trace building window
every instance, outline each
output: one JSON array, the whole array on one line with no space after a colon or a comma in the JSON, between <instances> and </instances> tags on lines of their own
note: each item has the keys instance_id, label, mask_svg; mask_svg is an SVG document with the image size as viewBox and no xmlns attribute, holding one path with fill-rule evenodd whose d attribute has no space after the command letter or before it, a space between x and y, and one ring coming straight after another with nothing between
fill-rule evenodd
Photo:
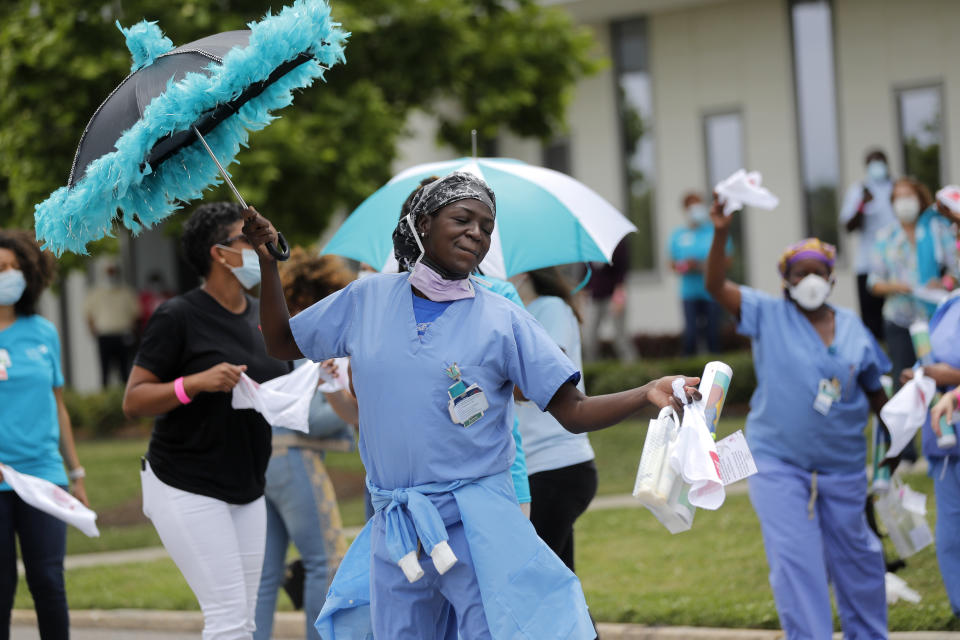
<instances>
[{"instance_id":1,"label":"building window","mask_svg":"<svg viewBox=\"0 0 960 640\"><path fill-rule=\"evenodd\" d=\"M917 178L934 192L942 185L944 165L941 155L943 130L942 89L940 85L934 85L897 90L898 125L904 173Z\"/></svg>"},{"instance_id":2,"label":"building window","mask_svg":"<svg viewBox=\"0 0 960 640\"><path fill-rule=\"evenodd\" d=\"M565 139L556 139L544 146L542 154L542 162L544 167L569 175L571 175L571 162L570 145L569 140Z\"/></svg>"},{"instance_id":3,"label":"building window","mask_svg":"<svg viewBox=\"0 0 960 640\"><path fill-rule=\"evenodd\" d=\"M832 14L832 6L830 0L793 0L791 4L791 16L795 96L797 109L801 175L804 193L805 224L807 234L837 245L840 238L838 220L839 174L839 155Z\"/></svg>"},{"instance_id":4,"label":"building window","mask_svg":"<svg viewBox=\"0 0 960 640\"><path fill-rule=\"evenodd\" d=\"M652 91L648 60L646 20L635 19L612 24L612 42L620 120L620 130L625 181L626 214L637 227L637 233L629 234L631 268L641 270L654 270L656 263L655 229L653 208L655 176L653 126Z\"/></svg>"},{"instance_id":5,"label":"building window","mask_svg":"<svg viewBox=\"0 0 960 640\"><path fill-rule=\"evenodd\" d=\"M706 163L706 174L708 183L706 193L710 194L716 184L738 170L745 167L744 146L744 135L742 117L740 111L729 111L704 115L704 144ZM731 225L731 236L734 246L733 264L730 269L730 275L735 281L744 282L746 274L743 245L743 214L736 214Z\"/></svg>"}]
</instances>

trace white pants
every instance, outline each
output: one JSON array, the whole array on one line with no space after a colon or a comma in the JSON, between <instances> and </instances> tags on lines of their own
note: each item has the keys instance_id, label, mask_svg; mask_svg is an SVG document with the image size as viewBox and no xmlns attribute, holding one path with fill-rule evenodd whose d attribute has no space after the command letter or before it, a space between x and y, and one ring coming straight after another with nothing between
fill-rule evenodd
<instances>
[{"instance_id":1,"label":"white pants","mask_svg":"<svg viewBox=\"0 0 960 640\"><path fill-rule=\"evenodd\" d=\"M203 640L251 640L253 636L256 602L264 554L266 530L266 511L263 497L243 506L177 489L160 481L148 465L141 475L144 514L151 520L164 546L178 567L197 598L204 616Z\"/></svg>"}]
</instances>

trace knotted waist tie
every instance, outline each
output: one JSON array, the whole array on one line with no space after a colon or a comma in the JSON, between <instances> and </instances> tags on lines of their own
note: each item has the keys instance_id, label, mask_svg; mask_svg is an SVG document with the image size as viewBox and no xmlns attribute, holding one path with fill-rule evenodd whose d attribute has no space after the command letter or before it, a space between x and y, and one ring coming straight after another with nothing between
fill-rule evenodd
<instances>
[{"instance_id":1,"label":"knotted waist tie","mask_svg":"<svg viewBox=\"0 0 960 640\"><path fill-rule=\"evenodd\" d=\"M385 523L385 544L391 559L399 565L408 581L412 583L423 577L424 573L418 559L418 540L430 555L438 574L443 575L458 561L448 543L448 533L438 510L428 496L432 494L449 493L471 482L467 479L444 483L430 483L407 488L387 490L376 487L367 477L366 484L371 494L373 506L377 512L383 512Z\"/></svg>"}]
</instances>

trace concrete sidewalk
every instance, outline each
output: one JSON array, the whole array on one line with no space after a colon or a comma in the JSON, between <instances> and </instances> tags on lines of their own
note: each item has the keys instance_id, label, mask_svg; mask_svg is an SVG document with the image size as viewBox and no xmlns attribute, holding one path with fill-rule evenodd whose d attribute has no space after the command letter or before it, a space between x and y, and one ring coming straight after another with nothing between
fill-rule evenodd
<instances>
[{"instance_id":1,"label":"concrete sidewalk","mask_svg":"<svg viewBox=\"0 0 960 640\"><path fill-rule=\"evenodd\" d=\"M173 612L142 610L114 610L108 611L80 610L71 612L71 637L75 640L196 640L202 628L202 615L198 612ZM605 640L783 640L783 632L772 630L726 629L694 627L651 627L633 624L599 623L600 639ZM280 639L304 638L305 620L302 612L281 612L276 615L273 638ZM31 611L14 610L11 640L38 640L35 614ZM960 632L895 632L890 634L890 640L960 640ZM842 640L842 634L836 633L834 639Z\"/></svg>"}]
</instances>

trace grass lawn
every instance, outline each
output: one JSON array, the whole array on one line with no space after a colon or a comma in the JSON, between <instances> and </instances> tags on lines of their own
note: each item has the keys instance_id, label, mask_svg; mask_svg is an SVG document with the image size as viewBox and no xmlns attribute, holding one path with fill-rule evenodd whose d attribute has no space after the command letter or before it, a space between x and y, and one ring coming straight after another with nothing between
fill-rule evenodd
<instances>
[{"instance_id":1,"label":"grass lawn","mask_svg":"<svg viewBox=\"0 0 960 640\"><path fill-rule=\"evenodd\" d=\"M671 535L644 509L622 509L587 512L577 524L577 567L596 620L658 624L777 628L777 618L767 579L767 569L758 522L746 495L730 495L719 512L698 511L692 531ZM90 540L71 528L68 540L68 553L150 546L160 544L151 525L131 516L130 511L139 507L139 457L147 446L144 439L80 442L80 455L88 472L88 490L95 507L101 514L101 538ZM197 605L178 570L168 559L155 562L67 571L67 584L71 608L126 608L197 609ZM889 608L891 630L960 630L960 624L953 619L940 579L935 554L931 546L908 560L908 566L898 574L924 597L919 606L901 602ZM640 420L591 435L600 475L599 494L627 494L632 488L648 420ZM363 468L356 454L331 454L327 464L333 470L360 474ZM341 510L347 526L363 523L362 498L341 501ZM927 494L931 524L935 519L932 483L926 476L912 475L906 478L912 487ZM725 417L720 424L721 437L743 426L743 417ZM22 577L15 607L28 608L33 606ZM289 600L281 593L279 608L290 610Z\"/></svg>"}]
</instances>

